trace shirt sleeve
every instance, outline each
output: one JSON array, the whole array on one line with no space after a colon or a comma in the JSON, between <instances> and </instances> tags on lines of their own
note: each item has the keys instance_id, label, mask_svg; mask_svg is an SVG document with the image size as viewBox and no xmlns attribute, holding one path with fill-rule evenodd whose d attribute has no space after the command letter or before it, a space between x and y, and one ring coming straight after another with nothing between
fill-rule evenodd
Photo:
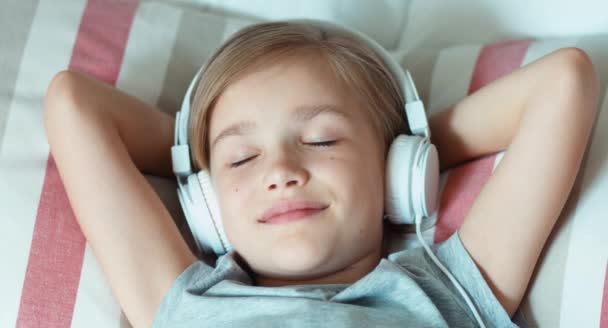
<instances>
[{"instance_id":1,"label":"shirt sleeve","mask_svg":"<svg viewBox=\"0 0 608 328\"><path fill-rule=\"evenodd\" d=\"M456 231L446 240L431 247L436 256L460 284L476 307L478 312L487 327L519 327L513 322L504 308L499 302L495 296L468 252L464 246L459 236L458 231ZM448 285L463 303L466 308L470 311L465 300L446 275L442 272L425 252L426 257L430 264L435 266L437 273ZM527 323L520 318L519 324L524 327L528 327Z\"/></svg>"},{"instance_id":2,"label":"shirt sleeve","mask_svg":"<svg viewBox=\"0 0 608 328\"><path fill-rule=\"evenodd\" d=\"M207 275L212 271L211 267L201 260L197 260L188 266L176 279L171 286L161 303L157 311L154 316L151 327L169 327L169 322L172 322L172 314L176 312L173 309L180 304L185 289L192 285L193 281L197 280L201 276Z\"/></svg>"}]
</instances>

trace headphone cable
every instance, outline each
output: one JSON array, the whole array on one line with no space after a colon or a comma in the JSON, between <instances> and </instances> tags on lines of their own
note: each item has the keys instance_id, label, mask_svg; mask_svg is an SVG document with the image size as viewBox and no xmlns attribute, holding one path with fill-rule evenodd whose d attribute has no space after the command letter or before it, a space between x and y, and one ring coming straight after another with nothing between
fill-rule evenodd
<instances>
[{"instance_id":1,"label":"headphone cable","mask_svg":"<svg viewBox=\"0 0 608 328\"><path fill-rule=\"evenodd\" d=\"M447 276L463 297L469 307L472 311L474 316L480 327L485 328L485 326L475 306L467 294L462 287L458 282L447 269L442 264L436 257L429 247L425 242L422 236L420 228L422 217L423 216L417 215L415 220L416 226L416 233L419 240L427 253L443 273Z\"/></svg>"}]
</instances>

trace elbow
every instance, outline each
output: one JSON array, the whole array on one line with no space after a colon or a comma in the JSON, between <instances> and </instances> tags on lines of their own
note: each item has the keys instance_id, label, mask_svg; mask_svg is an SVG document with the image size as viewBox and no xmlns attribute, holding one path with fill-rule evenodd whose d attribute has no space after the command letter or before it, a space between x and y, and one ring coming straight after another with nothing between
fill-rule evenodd
<instances>
[{"instance_id":1,"label":"elbow","mask_svg":"<svg viewBox=\"0 0 608 328\"><path fill-rule=\"evenodd\" d=\"M600 82L595 68L591 59L587 53L580 48L571 47L561 49L555 52L558 56L558 60L555 66L555 75L551 77L554 82L549 84L553 90L544 95L545 101L552 102L546 98L551 96L555 100L550 107L551 112L546 115L557 116L564 122L563 128L571 128L570 138L574 138L578 137L587 141L591 134L592 129L597 116L598 110L600 90ZM549 118L548 120L555 122L554 120Z\"/></svg>"},{"instance_id":2,"label":"elbow","mask_svg":"<svg viewBox=\"0 0 608 328\"><path fill-rule=\"evenodd\" d=\"M44 107L45 111L53 108L59 103L65 104L66 100L73 99L76 93L76 88L79 82L80 77L80 73L69 70L64 70L57 73L51 80L47 89L43 100L44 102Z\"/></svg>"},{"instance_id":3,"label":"elbow","mask_svg":"<svg viewBox=\"0 0 608 328\"><path fill-rule=\"evenodd\" d=\"M91 100L90 96L87 101L87 88L91 78L82 73L71 70L64 70L57 73L51 80L47 88L43 101L43 119L45 128L48 132L52 129L56 129L59 131L70 127L66 125L67 117L73 113L77 112L80 117L89 107L86 102Z\"/></svg>"},{"instance_id":4,"label":"elbow","mask_svg":"<svg viewBox=\"0 0 608 328\"><path fill-rule=\"evenodd\" d=\"M591 58L584 50L576 47L569 47L556 50L559 60L556 69L555 81L558 94L566 97L573 102L571 108L578 111L584 110L587 113L576 113L580 115L587 115L595 117L598 107L600 91L600 80Z\"/></svg>"},{"instance_id":5,"label":"elbow","mask_svg":"<svg viewBox=\"0 0 608 328\"><path fill-rule=\"evenodd\" d=\"M64 111L76 107L74 105L77 92L76 89L79 77L77 72L67 70L58 72L52 79L46 91L46 93L43 99L43 111L45 128L48 130L54 126L61 125L61 117L64 116Z\"/></svg>"}]
</instances>

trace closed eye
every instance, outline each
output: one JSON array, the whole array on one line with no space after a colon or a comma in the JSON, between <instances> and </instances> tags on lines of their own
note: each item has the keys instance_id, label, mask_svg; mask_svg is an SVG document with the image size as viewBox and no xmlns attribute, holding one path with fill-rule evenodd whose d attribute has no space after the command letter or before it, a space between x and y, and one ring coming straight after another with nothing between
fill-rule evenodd
<instances>
[{"instance_id":1,"label":"closed eye","mask_svg":"<svg viewBox=\"0 0 608 328\"><path fill-rule=\"evenodd\" d=\"M338 141L334 140L331 140L333 141L325 141L321 142L307 143L307 145L310 145L320 147L328 147L333 145Z\"/></svg>"},{"instance_id":2,"label":"closed eye","mask_svg":"<svg viewBox=\"0 0 608 328\"><path fill-rule=\"evenodd\" d=\"M233 163L230 164L230 168L231 166L232 168L240 166L244 164L250 160L258 156L256 155L237 162Z\"/></svg>"},{"instance_id":3,"label":"closed eye","mask_svg":"<svg viewBox=\"0 0 608 328\"><path fill-rule=\"evenodd\" d=\"M338 141L334 140L329 140L331 141L316 142L310 143L306 143L304 144L309 145L315 147L329 147L333 145ZM229 164L233 168L238 167L244 164L258 156L259 155L256 155L234 163Z\"/></svg>"}]
</instances>

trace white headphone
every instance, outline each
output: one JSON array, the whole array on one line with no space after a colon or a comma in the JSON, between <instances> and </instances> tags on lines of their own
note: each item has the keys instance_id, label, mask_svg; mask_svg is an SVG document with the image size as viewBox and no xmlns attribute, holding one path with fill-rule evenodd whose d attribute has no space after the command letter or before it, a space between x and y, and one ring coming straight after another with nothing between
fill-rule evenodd
<instances>
[{"instance_id":1,"label":"white headphone","mask_svg":"<svg viewBox=\"0 0 608 328\"><path fill-rule=\"evenodd\" d=\"M398 63L378 43L361 33L329 22L305 19L296 19L289 22L308 24L326 29L337 29L362 41L372 49L386 64L397 81L406 101L404 109L412 135L400 135L396 137L389 148L386 171L385 215L394 224L414 224L416 216L430 217L436 209L439 185L439 171L438 154L435 146L430 141L430 133L423 104L419 98L414 84L408 71L403 71ZM173 170L177 177L178 185L178 197L195 240L199 249L208 254L222 255L232 249L224 231L217 198L213 190L208 171L192 172L191 159L188 138L188 123L193 89L207 64L203 65L189 85L180 110L176 113L175 144L171 150L173 165Z\"/></svg>"},{"instance_id":2,"label":"white headphone","mask_svg":"<svg viewBox=\"0 0 608 328\"><path fill-rule=\"evenodd\" d=\"M355 30L329 22L309 19L294 19L287 22L306 24L326 29L339 30L361 41L371 48L385 63L398 83L405 100L405 112L408 124L413 135L399 135L393 140L388 153L386 171L385 215L393 224L415 224L417 236L431 258L450 279L461 293L481 326L485 327L477 311L460 285L444 266L437 259L423 240L420 229L422 219L430 217L437 209L439 182L439 162L437 149L430 141L430 132L423 103L419 98L409 71L404 71L385 49L372 39ZM188 139L188 123L193 89L207 64L201 67L189 85L180 110L176 113L175 124L175 144L171 149L173 170L177 177L178 187L178 197L199 251L219 256L230 251L232 247L224 231L218 201L213 189L211 180L207 171L192 172L191 155Z\"/></svg>"}]
</instances>

